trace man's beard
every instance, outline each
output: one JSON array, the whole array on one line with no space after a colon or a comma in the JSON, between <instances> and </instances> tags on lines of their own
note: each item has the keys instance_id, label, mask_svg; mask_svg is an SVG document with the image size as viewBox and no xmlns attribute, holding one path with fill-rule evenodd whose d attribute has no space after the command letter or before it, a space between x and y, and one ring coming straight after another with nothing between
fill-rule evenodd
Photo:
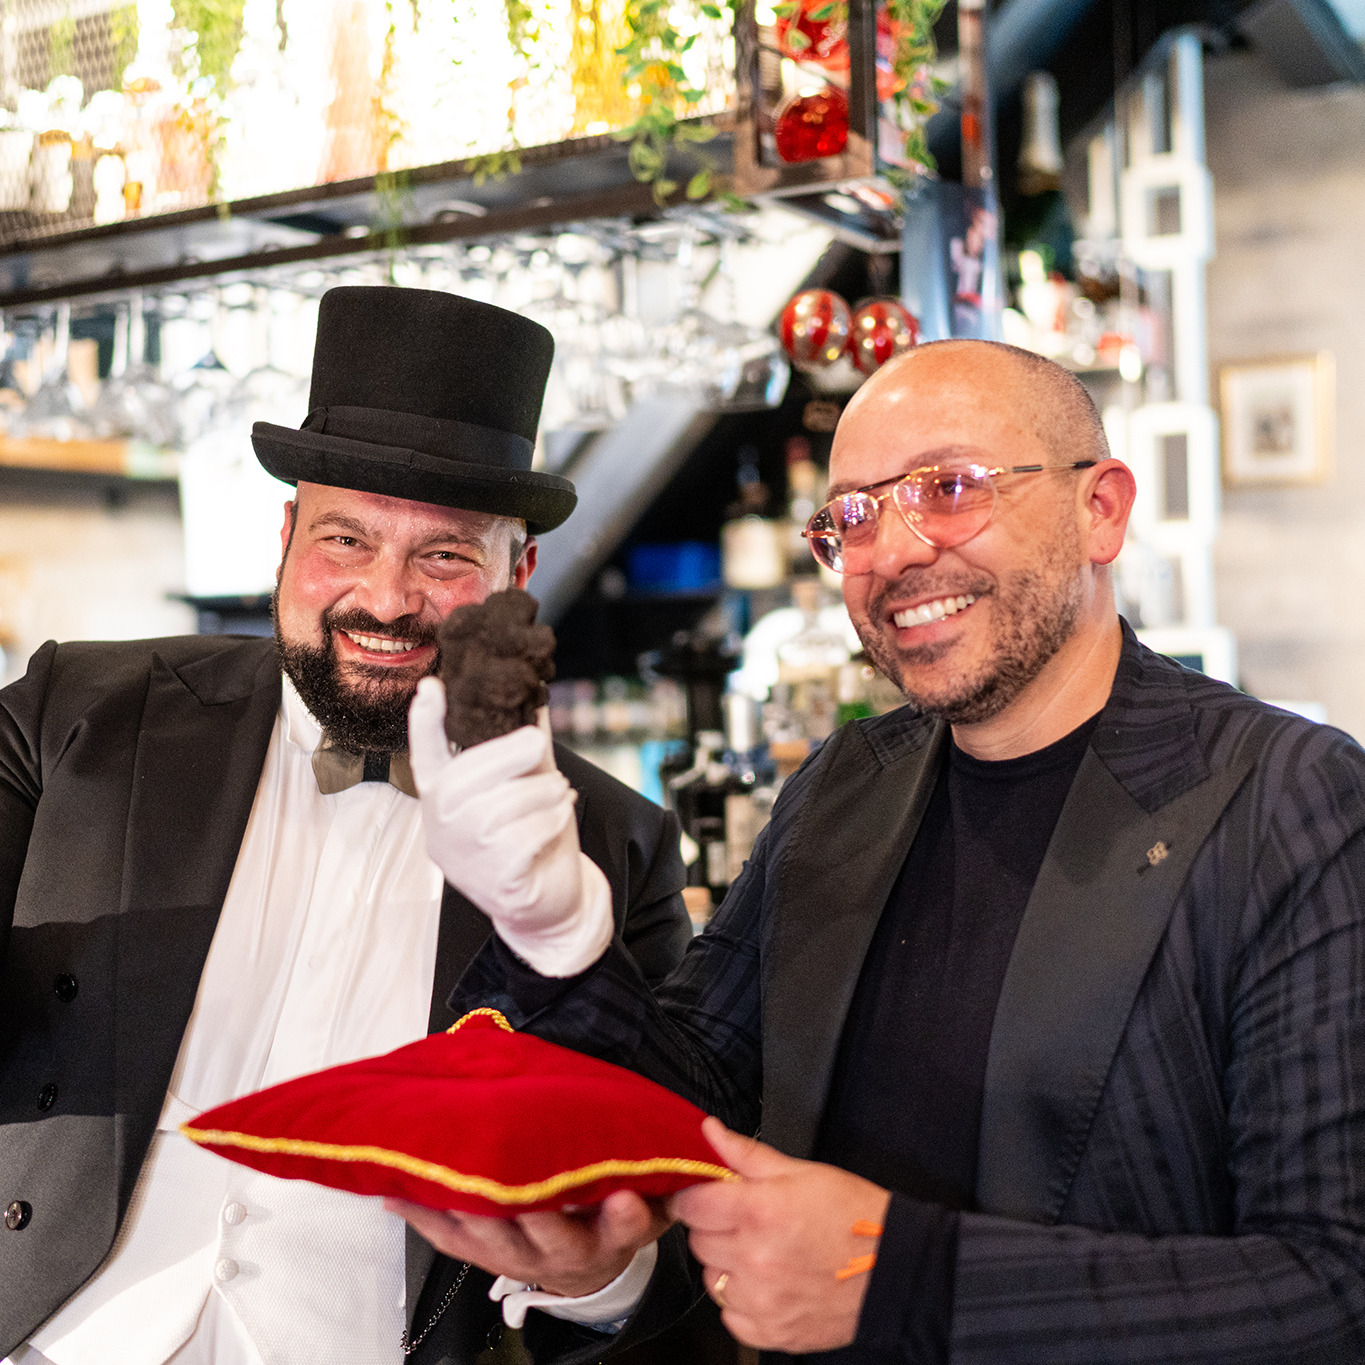
<instances>
[{"instance_id":1,"label":"man's beard","mask_svg":"<svg viewBox=\"0 0 1365 1365\"><path fill-rule=\"evenodd\" d=\"M976 595L978 603L990 599L995 628L990 655L971 671L953 674L937 692L917 691L907 682L917 668L932 665L952 652L952 641L899 649L887 633L872 628L860 633L866 652L879 671L899 685L913 708L955 725L978 724L998 716L1036 678L1074 632L1082 607L1083 579L1071 546L1062 547L1040 568L1024 569L1001 578L997 583L934 583L932 574L909 576L869 604L872 622L886 621L886 602L893 597Z\"/></svg>"},{"instance_id":2,"label":"man's beard","mask_svg":"<svg viewBox=\"0 0 1365 1365\"><path fill-rule=\"evenodd\" d=\"M410 614L385 623L358 609L322 613L320 625L326 643L321 646L287 642L281 635L277 595L271 600L274 631L282 668L332 743L354 752L395 752L407 748L407 713L418 679L383 665L348 664L349 681L344 681L334 642L334 630L405 640L417 647L436 643L436 628ZM439 654L428 672L435 673L439 665Z\"/></svg>"}]
</instances>

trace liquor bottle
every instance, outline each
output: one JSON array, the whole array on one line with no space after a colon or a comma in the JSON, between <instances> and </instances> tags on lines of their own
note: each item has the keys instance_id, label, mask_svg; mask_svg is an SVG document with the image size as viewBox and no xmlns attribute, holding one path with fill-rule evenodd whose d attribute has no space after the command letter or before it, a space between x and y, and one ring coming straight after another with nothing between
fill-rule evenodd
<instances>
[{"instance_id":1,"label":"liquor bottle","mask_svg":"<svg viewBox=\"0 0 1365 1365\"><path fill-rule=\"evenodd\" d=\"M1005 216L1005 235L1012 258L1024 251L1035 251L1042 259L1043 271L1048 275L1055 271L1067 279L1073 275L1072 248L1075 234L1067 204L1060 188L1063 165L1059 128L1059 94L1056 79L1047 71L1035 71L1026 78L1023 90L1023 136L1016 168L1015 195Z\"/></svg>"},{"instance_id":2,"label":"liquor bottle","mask_svg":"<svg viewBox=\"0 0 1365 1365\"><path fill-rule=\"evenodd\" d=\"M723 760L727 740L721 731L705 730L698 733L691 767L669 778L666 789L669 804L678 815L684 835L684 858L688 865L687 884L711 888L714 899L729 884L725 875L724 810L725 787L728 771Z\"/></svg>"},{"instance_id":3,"label":"liquor bottle","mask_svg":"<svg viewBox=\"0 0 1365 1365\"><path fill-rule=\"evenodd\" d=\"M852 720L870 717L876 713L869 691L869 686L876 673L868 664L851 660L837 669L837 708L836 723L841 726Z\"/></svg>"},{"instance_id":4,"label":"liquor bottle","mask_svg":"<svg viewBox=\"0 0 1365 1365\"><path fill-rule=\"evenodd\" d=\"M723 698L726 732L704 731L698 735L693 766L669 781L670 800L695 851L689 865L688 883L708 888L717 905L740 872L771 810L773 796L772 769L757 721L756 706L750 697L732 692Z\"/></svg>"},{"instance_id":5,"label":"liquor bottle","mask_svg":"<svg viewBox=\"0 0 1365 1365\"><path fill-rule=\"evenodd\" d=\"M759 476L757 450L747 446L739 450L739 497L727 510L721 534L722 558L722 577L728 587L743 590L761 590L779 586L786 577L787 563L780 523L769 517L770 492Z\"/></svg>"},{"instance_id":6,"label":"liquor bottle","mask_svg":"<svg viewBox=\"0 0 1365 1365\"><path fill-rule=\"evenodd\" d=\"M739 877L761 831L770 816L775 793L773 779L775 775L758 721L758 708L753 699L742 693L728 693L724 699L727 747L725 757L727 772L724 812L727 886Z\"/></svg>"},{"instance_id":7,"label":"liquor bottle","mask_svg":"<svg viewBox=\"0 0 1365 1365\"><path fill-rule=\"evenodd\" d=\"M814 573L816 567L803 533L810 519L823 501L825 478L811 457L811 443L805 436L796 435L789 438L786 445L788 499L787 503L786 536L789 571L794 574Z\"/></svg>"},{"instance_id":8,"label":"liquor bottle","mask_svg":"<svg viewBox=\"0 0 1365 1365\"><path fill-rule=\"evenodd\" d=\"M793 603L802 612L803 626L800 632L778 648L779 681L793 687L793 709L802 716L806 738L817 742L827 739L837 725L836 687L838 670L850 659L850 651L842 636L826 628L820 621L821 585L817 578L799 578L792 583Z\"/></svg>"}]
</instances>

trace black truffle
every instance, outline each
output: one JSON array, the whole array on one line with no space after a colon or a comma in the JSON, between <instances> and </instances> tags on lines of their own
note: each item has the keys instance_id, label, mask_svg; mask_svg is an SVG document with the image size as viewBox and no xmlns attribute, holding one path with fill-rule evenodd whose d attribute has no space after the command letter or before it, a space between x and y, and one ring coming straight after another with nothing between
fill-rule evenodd
<instances>
[{"instance_id":1,"label":"black truffle","mask_svg":"<svg viewBox=\"0 0 1365 1365\"><path fill-rule=\"evenodd\" d=\"M490 595L484 602L454 609L438 629L442 678L447 690L446 732L451 741L465 748L535 722L537 709L548 702L547 682L554 677L555 636L550 626L534 624L538 602L522 589L512 588Z\"/></svg>"}]
</instances>

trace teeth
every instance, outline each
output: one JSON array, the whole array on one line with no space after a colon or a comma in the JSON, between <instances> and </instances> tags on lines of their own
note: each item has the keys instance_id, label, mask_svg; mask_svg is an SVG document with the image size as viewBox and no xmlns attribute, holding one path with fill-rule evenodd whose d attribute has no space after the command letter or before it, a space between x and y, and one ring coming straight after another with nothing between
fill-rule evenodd
<instances>
[{"instance_id":1,"label":"teeth","mask_svg":"<svg viewBox=\"0 0 1365 1365\"><path fill-rule=\"evenodd\" d=\"M977 600L974 595L961 595L932 601L894 614L893 619L896 626L903 629L936 621L965 609Z\"/></svg>"},{"instance_id":2,"label":"teeth","mask_svg":"<svg viewBox=\"0 0 1365 1365\"><path fill-rule=\"evenodd\" d=\"M402 641L366 636L347 631L348 637L361 647L374 652L393 653L406 652L413 648L412 644Z\"/></svg>"}]
</instances>

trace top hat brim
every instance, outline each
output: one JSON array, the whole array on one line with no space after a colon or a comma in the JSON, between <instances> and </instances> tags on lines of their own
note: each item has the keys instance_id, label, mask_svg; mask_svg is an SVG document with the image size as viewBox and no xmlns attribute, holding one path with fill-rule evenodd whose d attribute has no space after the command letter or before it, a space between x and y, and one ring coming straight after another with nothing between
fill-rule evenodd
<instances>
[{"instance_id":1,"label":"top hat brim","mask_svg":"<svg viewBox=\"0 0 1365 1365\"><path fill-rule=\"evenodd\" d=\"M528 534L539 535L565 522L577 503L577 495L571 482L557 475L444 458L403 447L382 445L327 433L258 422L253 425L252 441L258 460L270 474L286 483L310 482L525 520Z\"/></svg>"}]
</instances>

